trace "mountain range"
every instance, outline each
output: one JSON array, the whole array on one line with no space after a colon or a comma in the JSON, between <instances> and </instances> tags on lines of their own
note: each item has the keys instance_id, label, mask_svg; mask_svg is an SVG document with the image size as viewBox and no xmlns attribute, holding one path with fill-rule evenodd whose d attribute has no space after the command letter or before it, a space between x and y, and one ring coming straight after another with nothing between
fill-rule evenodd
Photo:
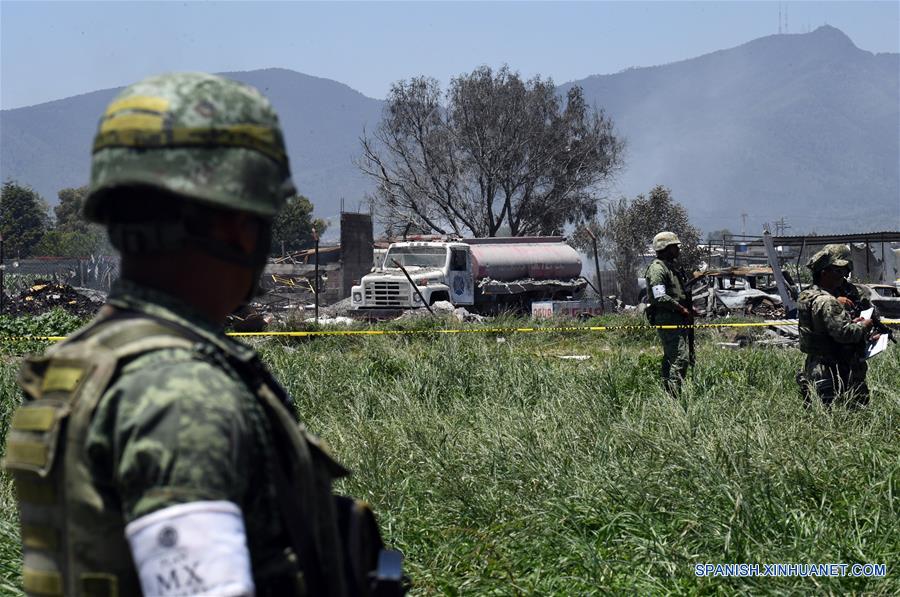
<instances>
[{"instance_id":1,"label":"mountain range","mask_svg":"<svg viewBox=\"0 0 900 597\"><path fill-rule=\"evenodd\" d=\"M626 142L625 166L607 193L634 196L660 184L670 187L676 199L686 205L693 221L706 231L725 227L757 234L764 222L784 218L794 232L846 232L900 228L900 54L874 54L858 48L842 31L825 25L810 33L771 35L740 46L665 65L629 69L615 74L592 76L558 86L561 94L574 84L583 87L587 101L607 113ZM298 189L312 199L321 218L359 209L373 184L354 165L360 154L359 137L378 125L385 102L365 96L344 84L282 68L221 74L260 88L279 112ZM89 149L99 115L119 89L107 89L27 107L0 111L0 177L30 184L53 205L58 190L87 183L89 172Z\"/></svg>"}]
</instances>

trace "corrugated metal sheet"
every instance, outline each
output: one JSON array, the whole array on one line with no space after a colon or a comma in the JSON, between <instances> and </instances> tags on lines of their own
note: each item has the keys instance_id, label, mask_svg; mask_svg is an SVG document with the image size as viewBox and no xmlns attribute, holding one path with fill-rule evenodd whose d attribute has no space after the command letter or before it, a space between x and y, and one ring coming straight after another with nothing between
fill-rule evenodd
<instances>
[{"instance_id":1,"label":"corrugated metal sheet","mask_svg":"<svg viewBox=\"0 0 900 597\"><path fill-rule=\"evenodd\" d=\"M875 232L848 234L810 235L778 236L773 236L773 243L777 246L801 246L805 243L807 245L820 245L836 243L895 242L900 242L900 231L885 231L881 232ZM752 244L761 244L762 241L757 241Z\"/></svg>"}]
</instances>

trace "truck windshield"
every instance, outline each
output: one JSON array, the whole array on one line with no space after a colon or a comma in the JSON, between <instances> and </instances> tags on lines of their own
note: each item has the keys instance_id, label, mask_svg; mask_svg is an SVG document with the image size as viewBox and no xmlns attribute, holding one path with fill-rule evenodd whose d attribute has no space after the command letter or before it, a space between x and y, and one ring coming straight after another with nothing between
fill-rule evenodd
<instances>
[{"instance_id":1,"label":"truck windshield","mask_svg":"<svg viewBox=\"0 0 900 597\"><path fill-rule=\"evenodd\" d=\"M447 248L443 247L429 247L413 246L411 247L394 247L390 248L386 256L384 264L386 268L395 268L394 260L404 267L443 267L446 262Z\"/></svg>"}]
</instances>

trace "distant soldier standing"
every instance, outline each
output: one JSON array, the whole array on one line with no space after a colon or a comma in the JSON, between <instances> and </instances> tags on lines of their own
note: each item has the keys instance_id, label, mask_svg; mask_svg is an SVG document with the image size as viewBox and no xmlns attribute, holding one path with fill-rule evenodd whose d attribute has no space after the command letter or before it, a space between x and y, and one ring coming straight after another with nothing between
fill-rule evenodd
<instances>
[{"instance_id":1,"label":"distant soldier standing","mask_svg":"<svg viewBox=\"0 0 900 597\"><path fill-rule=\"evenodd\" d=\"M648 312L651 323L655 325L667 325L688 326L693 324L695 313L687 286L687 277L682 268L675 263L680 253L680 241L674 233L664 231L655 236L652 243L658 257L648 266L645 275L649 303ZM659 329L658 333L663 347L663 358L661 370L662 380L667 390L673 395L677 394L689 367L693 365L693 330L686 327L679 329Z\"/></svg>"},{"instance_id":2,"label":"distant soldier standing","mask_svg":"<svg viewBox=\"0 0 900 597\"><path fill-rule=\"evenodd\" d=\"M846 307L850 301L843 292L859 297L859 290L847 281L851 266L846 254L847 248L840 245L829 245L813 255L806 265L813 273L813 286L803 291L798 298L798 324L801 351L807 355L803 370L797 377L806 404L810 405L813 396L818 396L827 407L840 395L847 395L853 405L861 406L868 403L869 393L866 381L865 345L870 335L873 324L871 319L853 318Z\"/></svg>"},{"instance_id":3,"label":"distant soldier standing","mask_svg":"<svg viewBox=\"0 0 900 597\"><path fill-rule=\"evenodd\" d=\"M272 220L294 190L279 121L269 102L254 88L209 74L183 73L149 78L125 89L107 108L94 141L90 192L85 203L86 218L106 225L112 243L122 255L122 276L95 320L44 355L26 360L19 376L25 399L12 420L4 464L14 475L21 520L24 590L33 595L168 595L267 596L367 594L381 539L362 505L331 495L331 480L348 474L296 420L292 401L251 349L222 334L225 318L253 295L269 251ZM345 543L342 529L362 529L369 528ZM391 579L400 579L395 556ZM399 582L389 584L400 595Z\"/></svg>"}]
</instances>

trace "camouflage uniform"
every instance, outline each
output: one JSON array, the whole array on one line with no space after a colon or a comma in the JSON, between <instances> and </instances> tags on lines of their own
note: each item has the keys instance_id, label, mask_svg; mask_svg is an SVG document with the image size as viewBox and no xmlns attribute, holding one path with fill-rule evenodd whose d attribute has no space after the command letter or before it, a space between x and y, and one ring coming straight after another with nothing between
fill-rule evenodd
<instances>
[{"instance_id":1,"label":"camouflage uniform","mask_svg":"<svg viewBox=\"0 0 900 597\"><path fill-rule=\"evenodd\" d=\"M229 536L246 569L257 595L357 594L350 585L375 566L356 569L341 547L339 501L331 494L331 480L347 474L295 420L292 403L250 348L234 342L179 299L121 280L94 322L40 356L25 361L19 377L25 398L11 425L4 464L15 476L23 544L23 582L26 593L38 595L139 595L143 588L157 595L211 594L219 591L190 560L186 545L199 537L180 537L167 526L149 547L151 569L138 559L133 536L126 527L182 507L224 504L235 510L241 529ZM125 253L158 252L168 259L191 240L210 250L227 249L193 237L179 219L128 222L104 221L105 202L128 201L129 193L113 193L119 186L144 185L186 197L186 201L272 218L293 189L277 119L267 101L254 89L207 74L182 74L149 79L126 89L108 108L95 141L91 191L84 209L89 219L107 223L114 246ZM256 255L230 255L243 266L262 269L266 247L257 246ZM353 520L365 520L354 504ZM359 549L371 563L369 546ZM165 574L144 574L164 568Z\"/></svg>"},{"instance_id":2,"label":"camouflage uniform","mask_svg":"<svg viewBox=\"0 0 900 597\"><path fill-rule=\"evenodd\" d=\"M857 404L867 404L869 399L869 389L866 381L868 366L866 359L867 345L867 338L863 338L860 342L852 345L842 346L841 360L850 368L849 378L855 380L853 387ZM845 297L853 302L853 306L844 306L851 319L860 316L861 312L873 307L872 298L872 291L867 287L861 284L855 284L845 279L833 295L837 298ZM839 252L849 260L849 249L845 252ZM842 248L846 245L837 245Z\"/></svg>"},{"instance_id":3,"label":"camouflage uniform","mask_svg":"<svg viewBox=\"0 0 900 597\"><path fill-rule=\"evenodd\" d=\"M869 333L862 325L853 323L852 318L858 315L859 307L866 308L869 301L869 290L844 280L832 294L814 285L802 292L798 298L798 328L800 335L800 350L807 354L803 370L798 377L805 403L809 404L813 394L818 396L826 406L830 406L838 395L846 393L855 405L864 405L868 403L869 391L866 381L867 365L865 359L866 344ZM845 266L849 263L846 248L839 245L828 245L810 259L809 268L822 268L833 263ZM837 299L842 296L849 298L856 304L857 311L851 314Z\"/></svg>"},{"instance_id":4,"label":"camouflage uniform","mask_svg":"<svg viewBox=\"0 0 900 597\"><path fill-rule=\"evenodd\" d=\"M683 326L690 325L692 321L678 312L678 305L691 309L691 304L685 289L687 280L684 272L673 263L657 258L648 266L645 275L653 325L674 325ZM667 389L672 392L678 391L691 363L689 329L657 329L663 348L663 359L661 369L661 377ZM664 294L654 296L653 287L664 287Z\"/></svg>"},{"instance_id":5,"label":"camouflage uniform","mask_svg":"<svg viewBox=\"0 0 900 597\"><path fill-rule=\"evenodd\" d=\"M224 500L238 505L243 515L257 596L302 594L302 572L291 546L277 494L276 469L280 456L276 448L277 426L255 392L262 383L273 384L252 349L231 341L176 298L120 280L96 320L49 351L42 361L28 361L21 379L28 396L27 409L41 409L46 401L67 408L56 417L68 422L67 429L59 427L44 431L59 442L81 446L60 456L67 470L61 471L52 461L40 462L39 480L23 474L19 456L7 454L7 467L15 471L21 502L26 592L38 594L140 594L141 590L125 538L124 526L138 518L173 505L208 500ZM47 394L47 371L75 362L79 355L99 353L94 341L123 352L98 400L82 395L66 398L61 393ZM328 493L329 479L346 473L323 452L316 440L304 433L311 450L313 475L321 477L322 489L311 508L323 525L313 531L325 554L321 559L326 563L338 561L338 536L331 534L326 521L334 518ZM160 590L177 585L186 595L203 589L202 571L175 568L160 580ZM45 519L62 497L65 523L61 528ZM46 549L35 539L49 533L72 542ZM21 445L31 430L13 425L9 446ZM155 336L156 344L128 348ZM71 473L70 467L85 470L83 478ZM77 492L66 492L65 485L81 485ZM30 376L43 372L43 380L28 381ZM295 503L300 507L302 491L298 488Z\"/></svg>"}]
</instances>

